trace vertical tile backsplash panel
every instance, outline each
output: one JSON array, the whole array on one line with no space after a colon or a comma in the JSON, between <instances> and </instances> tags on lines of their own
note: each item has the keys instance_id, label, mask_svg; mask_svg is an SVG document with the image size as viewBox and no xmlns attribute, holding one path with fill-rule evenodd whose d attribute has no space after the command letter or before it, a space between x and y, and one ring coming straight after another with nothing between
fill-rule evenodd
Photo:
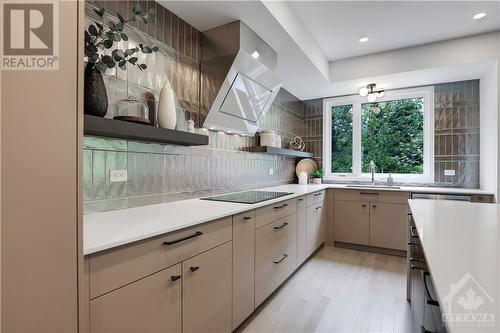
<instances>
[{"instance_id":1,"label":"vertical tile backsplash panel","mask_svg":"<svg viewBox=\"0 0 500 333\"><path fill-rule=\"evenodd\" d=\"M199 88L200 32L170 11L153 1L140 1L143 8L154 8L156 12L153 21L147 25L140 22L131 24L125 28L130 40L114 45L122 49L134 47L139 43L158 45L160 51L139 59L148 65L147 71L139 71L135 66L129 66L127 71L119 70L108 71L104 78L109 100L107 118L113 118L115 103L129 94L149 105L151 118L155 118L160 90L168 80L173 88L177 99L178 119L178 129L185 130L189 119L194 119L198 132L209 135L209 145L205 147L187 147L92 137L84 137L84 178L83 185L85 214L97 212L199 197L213 194L289 183L295 180L295 159L286 157L245 152L244 149L257 143L255 138L234 136L216 132L207 132L200 129L206 114L200 115L200 105ZM284 146L295 136L305 136L305 118L303 102L282 88L264 120L262 129L275 130L281 136ZM98 17L92 11L93 6L106 9L113 16L117 11L128 16L135 1L88 1L86 6L87 24ZM109 179L109 170L123 169L128 171L128 181L111 183ZM274 174L269 176L269 169L274 169Z\"/></svg>"},{"instance_id":2,"label":"vertical tile backsplash panel","mask_svg":"<svg viewBox=\"0 0 500 333\"><path fill-rule=\"evenodd\" d=\"M435 131L434 136L435 154L434 158L435 182L429 185L435 186L452 187L479 188L479 121L480 117L479 80L471 80L434 85L435 93L434 97L435 103ZM304 105L306 121L305 132L306 150L314 153L315 158L321 163L323 156L323 122L323 99L305 100ZM444 176L444 170L451 169L455 170L455 176Z\"/></svg>"}]
</instances>

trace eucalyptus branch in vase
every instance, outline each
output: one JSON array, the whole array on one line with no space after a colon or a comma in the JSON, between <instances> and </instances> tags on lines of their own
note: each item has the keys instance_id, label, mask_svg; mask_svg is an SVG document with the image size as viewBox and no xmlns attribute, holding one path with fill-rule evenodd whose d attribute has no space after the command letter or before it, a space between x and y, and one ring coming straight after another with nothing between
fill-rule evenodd
<instances>
[{"instance_id":1,"label":"eucalyptus branch in vase","mask_svg":"<svg viewBox=\"0 0 500 333\"><path fill-rule=\"evenodd\" d=\"M93 10L101 19L101 23L95 20L88 28L85 32L85 55L87 56L90 67L98 70L102 73L105 73L107 69L118 67L123 70L126 70L127 63L136 66L141 70L145 70L148 66L143 63L139 63L136 54L140 53L147 54L158 51L158 46L148 46L138 43L138 47L123 49L116 48L112 50L111 55L102 54L105 49L111 49L115 42L128 41L128 35L123 31L126 24L132 21L142 20L146 25L155 13L153 8L145 13L140 5L137 2L132 9L132 16L126 19L121 14L117 13L118 21L109 20L106 25L102 20L105 14L105 8Z\"/></svg>"},{"instance_id":2,"label":"eucalyptus branch in vase","mask_svg":"<svg viewBox=\"0 0 500 333\"><path fill-rule=\"evenodd\" d=\"M123 70L127 70L127 64L138 67L141 71L147 69L147 64L139 62L138 54L149 54L158 51L158 46L150 46L139 43L137 47L123 49L119 48L114 48L111 52L111 56L103 51L113 48L115 42L128 41L128 37L124 30L126 24L140 20L147 25L155 13L153 9L144 12L140 4L136 3L132 9L132 16L125 19L120 13L116 13L118 20L109 19L105 24L104 20L105 8L93 10L101 19L101 21L94 20L89 26L85 33L84 39L85 43L85 55L87 59L85 74L84 108L86 114L102 117L106 115L108 107L108 102L106 90L102 76L107 70L117 67Z\"/></svg>"}]
</instances>

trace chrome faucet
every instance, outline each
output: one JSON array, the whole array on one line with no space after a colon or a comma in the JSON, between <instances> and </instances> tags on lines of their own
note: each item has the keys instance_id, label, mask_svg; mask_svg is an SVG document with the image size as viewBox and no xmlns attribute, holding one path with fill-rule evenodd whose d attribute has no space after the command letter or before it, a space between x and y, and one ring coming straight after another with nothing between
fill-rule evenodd
<instances>
[{"instance_id":1,"label":"chrome faucet","mask_svg":"<svg viewBox=\"0 0 500 333\"><path fill-rule=\"evenodd\" d=\"M375 183L375 172L376 166L374 161L372 159L370 162L371 181L371 184L374 185Z\"/></svg>"}]
</instances>

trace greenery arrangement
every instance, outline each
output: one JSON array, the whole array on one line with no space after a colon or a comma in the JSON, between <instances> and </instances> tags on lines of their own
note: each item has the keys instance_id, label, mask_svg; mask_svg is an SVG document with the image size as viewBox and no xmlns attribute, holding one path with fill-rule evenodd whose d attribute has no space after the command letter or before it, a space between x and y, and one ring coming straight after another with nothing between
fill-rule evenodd
<instances>
[{"instance_id":1,"label":"greenery arrangement","mask_svg":"<svg viewBox=\"0 0 500 333\"><path fill-rule=\"evenodd\" d=\"M325 173L324 169L317 169L311 173L311 176L314 178L323 178L323 177Z\"/></svg>"},{"instance_id":2,"label":"greenery arrangement","mask_svg":"<svg viewBox=\"0 0 500 333\"><path fill-rule=\"evenodd\" d=\"M85 32L85 54L88 58L88 64L103 73L108 69L116 67L125 70L128 63L137 67L141 70L147 69L147 65L143 63L138 63L138 57L133 55L140 52L146 54L158 51L158 46L147 46L139 43L137 47L123 50L117 48L111 51L111 55L104 55L102 51L113 47L114 42L127 41L129 37L123 31L126 23L133 21L142 20L146 25L155 13L153 8L145 13L139 3L135 3L132 9L132 17L125 19L122 15L117 12L118 21L109 20L106 25L102 22L94 21ZM94 9L94 12L102 19L105 13L105 8Z\"/></svg>"},{"instance_id":3,"label":"greenery arrangement","mask_svg":"<svg viewBox=\"0 0 500 333\"><path fill-rule=\"evenodd\" d=\"M423 172L423 100L419 98L387 101L383 103L368 103L362 104L361 117L361 134L362 172L370 172L369 162L372 160L376 162L377 172L418 174ZM353 119L351 105L333 107L332 112L332 172L339 173L352 173L352 123ZM373 112L376 107L378 112Z\"/></svg>"},{"instance_id":4,"label":"greenery arrangement","mask_svg":"<svg viewBox=\"0 0 500 333\"><path fill-rule=\"evenodd\" d=\"M424 120L423 113L423 99L419 98L388 101L378 114L372 112L373 104L363 104L361 112L362 116L361 128L362 164L362 172L370 172L370 168L369 164L371 160L375 161L377 165L377 172L391 173L419 174L423 173L423 159L424 151L423 124Z\"/></svg>"}]
</instances>

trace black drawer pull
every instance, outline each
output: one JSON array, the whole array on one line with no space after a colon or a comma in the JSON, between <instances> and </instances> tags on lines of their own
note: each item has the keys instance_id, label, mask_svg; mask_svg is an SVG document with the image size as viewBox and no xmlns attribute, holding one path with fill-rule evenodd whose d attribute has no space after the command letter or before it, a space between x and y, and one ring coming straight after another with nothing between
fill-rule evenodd
<instances>
[{"instance_id":1,"label":"black drawer pull","mask_svg":"<svg viewBox=\"0 0 500 333\"><path fill-rule=\"evenodd\" d=\"M435 306L439 306L439 302L433 299L431 295L430 294L427 283L427 281L426 277L430 277L430 273L428 272L424 272L423 275L423 279L426 292L428 298L427 303L429 305Z\"/></svg>"},{"instance_id":2,"label":"black drawer pull","mask_svg":"<svg viewBox=\"0 0 500 333\"><path fill-rule=\"evenodd\" d=\"M412 270L413 269L424 270L424 269L420 267L415 265L412 265L410 266Z\"/></svg>"},{"instance_id":3,"label":"black drawer pull","mask_svg":"<svg viewBox=\"0 0 500 333\"><path fill-rule=\"evenodd\" d=\"M279 264L280 263L289 256L287 254L283 254L283 256L280 260L276 261L272 261L276 264Z\"/></svg>"},{"instance_id":4,"label":"black drawer pull","mask_svg":"<svg viewBox=\"0 0 500 333\"><path fill-rule=\"evenodd\" d=\"M171 281L175 281L181 278L181 275L173 275L175 276L171 276Z\"/></svg>"},{"instance_id":5,"label":"black drawer pull","mask_svg":"<svg viewBox=\"0 0 500 333\"><path fill-rule=\"evenodd\" d=\"M198 266L191 266L190 268L191 272L193 272L197 271L200 267Z\"/></svg>"},{"instance_id":6,"label":"black drawer pull","mask_svg":"<svg viewBox=\"0 0 500 333\"><path fill-rule=\"evenodd\" d=\"M253 217L247 216L246 216L245 215L244 220L249 220Z\"/></svg>"},{"instance_id":7,"label":"black drawer pull","mask_svg":"<svg viewBox=\"0 0 500 333\"><path fill-rule=\"evenodd\" d=\"M314 197L317 197L322 195L322 193L318 193L314 194Z\"/></svg>"},{"instance_id":8,"label":"black drawer pull","mask_svg":"<svg viewBox=\"0 0 500 333\"><path fill-rule=\"evenodd\" d=\"M416 246L419 244L411 242L410 242L406 243L411 246Z\"/></svg>"},{"instance_id":9,"label":"black drawer pull","mask_svg":"<svg viewBox=\"0 0 500 333\"><path fill-rule=\"evenodd\" d=\"M372 208L376 208L377 206L376 205L372 205Z\"/></svg>"},{"instance_id":10,"label":"black drawer pull","mask_svg":"<svg viewBox=\"0 0 500 333\"><path fill-rule=\"evenodd\" d=\"M189 240L189 239L197 237L203 234L202 232L198 231L193 234L189 236L186 236L186 237L171 241L166 241L162 244L167 245L171 245L184 241Z\"/></svg>"},{"instance_id":11,"label":"black drawer pull","mask_svg":"<svg viewBox=\"0 0 500 333\"><path fill-rule=\"evenodd\" d=\"M360 192L360 195L379 195L379 193L375 192Z\"/></svg>"},{"instance_id":12,"label":"black drawer pull","mask_svg":"<svg viewBox=\"0 0 500 333\"><path fill-rule=\"evenodd\" d=\"M437 332L427 330L424 326L421 326L421 333L435 333Z\"/></svg>"},{"instance_id":13,"label":"black drawer pull","mask_svg":"<svg viewBox=\"0 0 500 333\"><path fill-rule=\"evenodd\" d=\"M409 258L410 262L424 262L424 260L418 259L411 257Z\"/></svg>"},{"instance_id":14,"label":"black drawer pull","mask_svg":"<svg viewBox=\"0 0 500 333\"><path fill-rule=\"evenodd\" d=\"M279 210L284 208L288 206L288 204L284 204L280 206L276 206L272 208L275 210Z\"/></svg>"},{"instance_id":15,"label":"black drawer pull","mask_svg":"<svg viewBox=\"0 0 500 333\"><path fill-rule=\"evenodd\" d=\"M366 207L367 205L366 204L362 204L362 207Z\"/></svg>"},{"instance_id":16,"label":"black drawer pull","mask_svg":"<svg viewBox=\"0 0 500 333\"><path fill-rule=\"evenodd\" d=\"M280 226L276 227L275 225L274 229L276 230L279 230L283 228L289 224L286 222L285 222Z\"/></svg>"},{"instance_id":17,"label":"black drawer pull","mask_svg":"<svg viewBox=\"0 0 500 333\"><path fill-rule=\"evenodd\" d=\"M407 215L410 216L413 214L410 212L408 212Z\"/></svg>"},{"instance_id":18,"label":"black drawer pull","mask_svg":"<svg viewBox=\"0 0 500 333\"><path fill-rule=\"evenodd\" d=\"M298 201L303 201L304 199L303 198L299 198Z\"/></svg>"},{"instance_id":19,"label":"black drawer pull","mask_svg":"<svg viewBox=\"0 0 500 333\"><path fill-rule=\"evenodd\" d=\"M412 226L410 228L410 233L411 237L416 238L418 238L418 235L415 233L413 232L416 231L416 227Z\"/></svg>"}]
</instances>

